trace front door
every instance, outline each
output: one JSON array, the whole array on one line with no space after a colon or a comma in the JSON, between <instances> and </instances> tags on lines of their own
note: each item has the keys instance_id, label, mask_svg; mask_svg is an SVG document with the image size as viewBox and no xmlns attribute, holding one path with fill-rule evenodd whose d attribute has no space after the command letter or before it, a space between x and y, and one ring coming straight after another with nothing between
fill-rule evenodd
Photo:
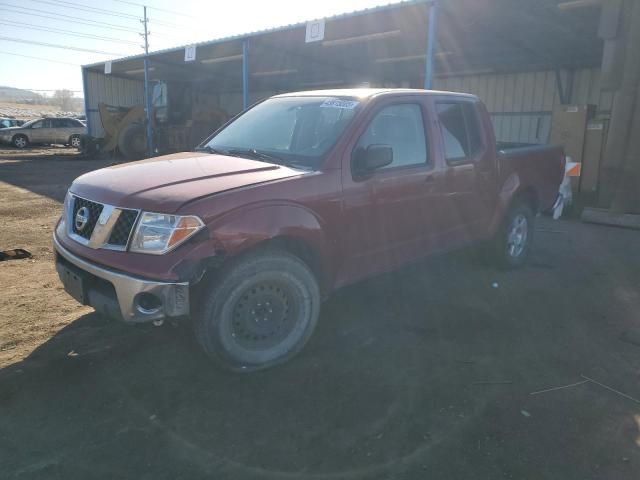
<instances>
[{"instance_id":1,"label":"front door","mask_svg":"<svg viewBox=\"0 0 640 480\"><path fill-rule=\"evenodd\" d=\"M30 126L31 130L30 141L33 143L46 143L51 130L50 126L51 124L50 119L43 119L38 121L37 121Z\"/></svg>"},{"instance_id":2,"label":"front door","mask_svg":"<svg viewBox=\"0 0 640 480\"><path fill-rule=\"evenodd\" d=\"M342 242L344 262L338 283L347 283L377 272L392 269L412 259L426 254L430 244L436 242L437 231L431 229L434 211L437 207L439 196L438 182L436 176L440 174L434 167L425 129L426 111L422 97L413 96L400 103L383 104L369 116L369 122L350 152L351 160L370 145L389 145L393 151L392 164L359 177L348 165L343 170L343 231Z\"/></svg>"}]
</instances>

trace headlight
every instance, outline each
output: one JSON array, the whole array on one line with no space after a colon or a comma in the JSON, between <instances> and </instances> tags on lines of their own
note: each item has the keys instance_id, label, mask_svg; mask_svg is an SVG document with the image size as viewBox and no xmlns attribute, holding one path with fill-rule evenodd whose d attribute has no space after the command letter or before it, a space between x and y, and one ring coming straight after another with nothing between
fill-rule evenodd
<instances>
[{"instance_id":1,"label":"headlight","mask_svg":"<svg viewBox=\"0 0 640 480\"><path fill-rule=\"evenodd\" d=\"M151 254L163 254L173 249L194 235L204 227L204 223L196 216L181 216L147 212L143 212L133 236L130 251L135 252Z\"/></svg>"}]
</instances>

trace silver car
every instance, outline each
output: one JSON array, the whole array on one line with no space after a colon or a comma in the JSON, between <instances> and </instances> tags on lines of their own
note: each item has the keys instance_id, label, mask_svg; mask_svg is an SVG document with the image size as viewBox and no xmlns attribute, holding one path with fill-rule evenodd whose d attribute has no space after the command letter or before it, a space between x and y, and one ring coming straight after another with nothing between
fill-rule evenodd
<instances>
[{"instance_id":1,"label":"silver car","mask_svg":"<svg viewBox=\"0 0 640 480\"><path fill-rule=\"evenodd\" d=\"M64 144L79 148L81 144L81 135L86 133L86 127L78 120L72 118L60 117L58 118L47 118L32 120L19 127L4 128L0 129L0 141L6 143L10 143L17 148L21 149L26 147L30 144Z\"/></svg>"}]
</instances>

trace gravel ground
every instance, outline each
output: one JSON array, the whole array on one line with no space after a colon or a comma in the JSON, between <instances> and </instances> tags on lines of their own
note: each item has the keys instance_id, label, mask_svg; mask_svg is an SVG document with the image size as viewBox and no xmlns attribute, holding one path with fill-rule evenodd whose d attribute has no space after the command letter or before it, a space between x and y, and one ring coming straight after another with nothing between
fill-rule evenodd
<instances>
[{"instance_id":1,"label":"gravel ground","mask_svg":"<svg viewBox=\"0 0 640 480\"><path fill-rule=\"evenodd\" d=\"M0 470L2 478L271 479L640 479L640 403L591 382L534 395L530 393L585 381L582 375L640 400L640 232L543 218L538 223L531 265L520 271L499 272L461 254L435 259L339 291L325 303L318 330L305 351L290 364L243 377L214 370L195 345L188 327L135 328L109 323L64 295L54 272L50 235L66 188L74 177L105 163L84 160L66 150L56 149L22 154L0 152L0 249L23 247L34 253L34 259L0 263Z\"/></svg>"}]
</instances>

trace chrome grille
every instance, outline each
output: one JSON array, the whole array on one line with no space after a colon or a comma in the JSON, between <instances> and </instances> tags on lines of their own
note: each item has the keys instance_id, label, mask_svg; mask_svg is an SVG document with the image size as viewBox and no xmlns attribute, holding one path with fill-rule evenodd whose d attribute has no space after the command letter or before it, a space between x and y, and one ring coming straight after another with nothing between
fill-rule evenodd
<instances>
[{"instance_id":1,"label":"chrome grille","mask_svg":"<svg viewBox=\"0 0 640 480\"><path fill-rule=\"evenodd\" d=\"M99 217L104 207L102 204L90 201L79 197L75 197L74 200L72 215L70 221L73 233L74 233L88 240L90 239ZM81 230L78 229L76 225L75 219L78 212L82 207L86 207L89 213L89 217L87 222Z\"/></svg>"},{"instance_id":2,"label":"chrome grille","mask_svg":"<svg viewBox=\"0 0 640 480\"><path fill-rule=\"evenodd\" d=\"M70 193L71 201L65 202L67 225L67 233L69 237L77 242L94 249L105 249L121 251L126 250L129 240L139 214L139 210L118 208L112 205L100 203L83 198ZM84 208L87 210L78 215L79 211ZM81 227L79 229L76 223Z\"/></svg>"},{"instance_id":3,"label":"chrome grille","mask_svg":"<svg viewBox=\"0 0 640 480\"><path fill-rule=\"evenodd\" d=\"M127 244L138 214L138 211L134 210L127 210L123 209L113 228L108 240L108 244L116 246L126 247Z\"/></svg>"}]
</instances>

